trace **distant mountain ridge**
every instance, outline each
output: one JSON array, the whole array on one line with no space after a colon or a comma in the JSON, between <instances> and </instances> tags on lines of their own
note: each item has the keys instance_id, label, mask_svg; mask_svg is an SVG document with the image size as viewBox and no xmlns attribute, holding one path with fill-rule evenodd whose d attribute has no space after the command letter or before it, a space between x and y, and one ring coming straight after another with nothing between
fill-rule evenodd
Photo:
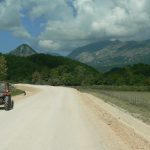
<instances>
[{"instance_id":1,"label":"distant mountain ridge","mask_svg":"<svg viewBox=\"0 0 150 150\"><path fill-rule=\"evenodd\" d=\"M126 66L127 65L141 63L150 64L150 40L140 41L128 41L124 42L117 40L115 41L102 41L94 43L89 44L82 47L80 47L74 50L68 57L79 61L87 64L101 71L108 71L112 69L113 68Z\"/></svg>"},{"instance_id":2,"label":"distant mountain ridge","mask_svg":"<svg viewBox=\"0 0 150 150\"><path fill-rule=\"evenodd\" d=\"M43 52L38 51L38 52L32 48L32 47L27 44L23 44L19 46L15 49L9 52L9 54L17 56L25 57L40 53L44 54L48 54L54 56L62 56L59 54L54 52L48 51L41 51Z\"/></svg>"},{"instance_id":3,"label":"distant mountain ridge","mask_svg":"<svg viewBox=\"0 0 150 150\"><path fill-rule=\"evenodd\" d=\"M19 56L25 57L30 56L34 54L37 54L37 52L28 45L27 44L23 44L21 45L15 49L9 52L9 54Z\"/></svg>"}]
</instances>

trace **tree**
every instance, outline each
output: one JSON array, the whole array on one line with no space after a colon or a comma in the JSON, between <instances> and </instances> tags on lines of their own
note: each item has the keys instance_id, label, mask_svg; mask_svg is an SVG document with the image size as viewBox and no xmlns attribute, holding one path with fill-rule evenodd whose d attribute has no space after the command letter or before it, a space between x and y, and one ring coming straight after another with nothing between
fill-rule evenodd
<instances>
[{"instance_id":1,"label":"tree","mask_svg":"<svg viewBox=\"0 0 150 150\"><path fill-rule=\"evenodd\" d=\"M6 60L4 56L0 56L0 80L5 80L7 76L7 64Z\"/></svg>"},{"instance_id":2,"label":"tree","mask_svg":"<svg viewBox=\"0 0 150 150\"><path fill-rule=\"evenodd\" d=\"M41 74L39 72L35 71L32 75L32 82L35 83L39 83L41 80Z\"/></svg>"},{"instance_id":3,"label":"tree","mask_svg":"<svg viewBox=\"0 0 150 150\"><path fill-rule=\"evenodd\" d=\"M70 74L72 73L64 73L62 77L61 76L61 80L63 84L64 85L69 86L74 85L74 79L72 75Z\"/></svg>"},{"instance_id":4,"label":"tree","mask_svg":"<svg viewBox=\"0 0 150 150\"><path fill-rule=\"evenodd\" d=\"M44 81L48 81L50 77L50 69L48 67L44 67L40 73L41 75L42 80Z\"/></svg>"}]
</instances>

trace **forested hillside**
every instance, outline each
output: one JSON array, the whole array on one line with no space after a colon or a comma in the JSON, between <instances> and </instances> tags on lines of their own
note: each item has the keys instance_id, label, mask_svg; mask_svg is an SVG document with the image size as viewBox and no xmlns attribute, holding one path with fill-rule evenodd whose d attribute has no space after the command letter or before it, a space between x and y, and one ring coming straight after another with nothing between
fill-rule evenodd
<instances>
[{"instance_id":1,"label":"forested hillside","mask_svg":"<svg viewBox=\"0 0 150 150\"><path fill-rule=\"evenodd\" d=\"M89 85L128 85L149 86L150 84L150 65L143 64L139 64L123 67L125 68L115 68L110 71L105 73L101 73L90 67L77 61L72 60L68 58L59 56L53 56L42 54L37 54L30 56L26 57L22 57L10 55L6 55L0 56L0 80L9 80L7 81L12 82L19 83L17 82L28 83L37 84L60 85L72 86Z\"/></svg>"},{"instance_id":2,"label":"forested hillside","mask_svg":"<svg viewBox=\"0 0 150 150\"><path fill-rule=\"evenodd\" d=\"M60 85L87 85L96 84L97 80L97 76L99 76L99 72L94 69L93 68L79 62L72 60L68 58L57 56L52 56L44 54L37 54L30 56L26 57L22 57L10 55L5 55L5 57L7 61L8 72L7 79L14 82L18 82L33 83L41 84Z\"/></svg>"},{"instance_id":3,"label":"forested hillside","mask_svg":"<svg viewBox=\"0 0 150 150\"><path fill-rule=\"evenodd\" d=\"M150 65L142 64L135 64L137 65L127 66L123 68L115 68L110 71L106 73L104 73L103 84L112 85L150 85Z\"/></svg>"}]
</instances>

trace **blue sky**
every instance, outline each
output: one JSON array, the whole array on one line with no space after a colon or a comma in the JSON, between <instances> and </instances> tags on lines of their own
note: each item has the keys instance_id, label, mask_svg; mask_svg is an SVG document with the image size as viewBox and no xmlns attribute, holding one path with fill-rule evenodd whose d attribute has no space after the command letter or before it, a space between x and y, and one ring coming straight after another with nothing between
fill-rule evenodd
<instances>
[{"instance_id":1,"label":"blue sky","mask_svg":"<svg viewBox=\"0 0 150 150\"><path fill-rule=\"evenodd\" d=\"M76 17L77 15L77 11L74 5L73 0L67 0L68 7L69 6L72 10L73 16Z\"/></svg>"},{"instance_id":2,"label":"blue sky","mask_svg":"<svg viewBox=\"0 0 150 150\"><path fill-rule=\"evenodd\" d=\"M3 52L4 53L9 51L16 47L16 46L21 44L27 41L24 41L26 40L16 38L8 31L0 31L0 52Z\"/></svg>"},{"instance_id":3,"label":"blue sky","mask_svg":"<svg viewBox=\"0 0 150 150\"><path fill-rule=\"evenodd\" d=\"M30 44L30 41L36 49L37 48L39 47L36 47L32 41L32 39L30 39L22 37L18 37L14 36L12 32L5 30L0 30L0 51L5 53L6 51L6 53L11 50L12 50L18 46L24 43ZM32 37L32 38L36 38L43 30L43 28L39 25L45 21L41 19L43 18L39 18L33 21L31 20L26 16L22 19L21 18L21 22L26 30L27 30Z\"/></svg>"},{"instance_id":4,"label":"blue sky","mask_svg":"<svg viewBox=\"0 0 150 150\"><path fill-rule=\"evenodd\" d=\"M126 0L122 1L116 0L50 0L30 0L26 1L20 0L0 0L0 51L5 53L15 48L21 44L26 43L33 47L35 49L40 51L61 53L62 54L68 54L72 50L77 47L93 42L106 39L109 40L113 39L126 40L144 40L150 38L150 9L149 11L150 1L148 0L142 0L137 2L136 0Z\"/></svg>"}]
</instances>

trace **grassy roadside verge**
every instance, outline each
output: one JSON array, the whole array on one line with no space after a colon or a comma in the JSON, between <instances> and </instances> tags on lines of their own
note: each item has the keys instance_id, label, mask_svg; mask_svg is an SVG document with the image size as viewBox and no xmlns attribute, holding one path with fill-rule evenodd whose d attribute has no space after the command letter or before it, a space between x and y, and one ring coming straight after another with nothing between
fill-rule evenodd
<instances>
[{"instance_id":1,"label":"grassy roadside verge","mask_svg":"<svg viewBox=\"0 0 150 150\"><path fill-rule=\"evenodd\" d=\"M88 89L93 89L102 90L117 91L144 91L142 92L146 91L144 92L149 91L150 93L150 86L125 86L127 85L119 86L105 85L95 85L91 86L77 86L73 88L75 88L84 90L85 88L85 90Z\"/></svg>"},{"instance_id":2,"label":"grassy roadside verge","mask_svg":"<svg viewBox=\"0 0 150 150\"><path fill-rule=\"evenodd\" d=\"M20 95L24 93L24 91L19 89L16 89L12 90L12 91L11 95L14 96Z\"/></svg>"},{"instance_id":3,"label":"grassy roadside verge","mask_svg":"<svg viewBox=\"0 0 150 150\"><path fill-rule=\"evenodd\" d=\"M99 88L101 89L96 88L96 89L88 87L78 87L76 88L82 92L84 92L89 93L105 101L105 102L113 104L120 107L125 110L126 110L132 114L135 117L142 120L147 123L150 124L150 93L148 90L147 93L144 89L144 92L140 90L141 91L132 91L122 90L124 91L113 89L115 90L106 90Z\"/></svg>"}]
</instances>

